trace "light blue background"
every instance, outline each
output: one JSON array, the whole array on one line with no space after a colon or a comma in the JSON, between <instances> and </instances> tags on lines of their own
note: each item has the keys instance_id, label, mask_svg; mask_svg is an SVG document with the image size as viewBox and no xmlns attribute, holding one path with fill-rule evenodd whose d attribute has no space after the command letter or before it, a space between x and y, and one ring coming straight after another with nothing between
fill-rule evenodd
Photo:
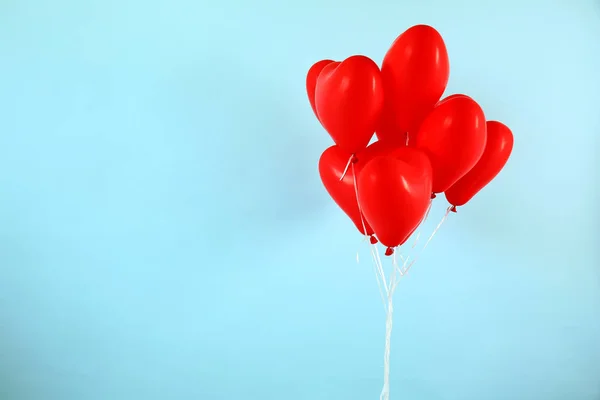
<instances>
[{"instance_id":1,"label":"light blue background","mask_svg":"<svg viewBox=\"0 0 600 400\"><path fill-rule=\"evenodd\" d=\"M453 70L448 93L464 92L478 99L490 118L504 121L515 131L516 145L511 161L498 179L445 225L397 292L392 355L392 399L449 400L596 400L600 398L600 331L599 178L600 4L596 1L461 2L443 1L224 1L211 3L188 0L3 0L0 4L0 400L275 399L298 400L377 399L381 388L384 316L365 245L348 219L338 210L321 186L316 167L319 154L332 143L312 114L304 90L305 73L314 61L362 53L380 62L388 46L401 31L416 23L431 23L445 36ZM444 199L439 199L423 234L429 233L444 212ZM359 247L363 253L360 265L354 258Z\"/></svg>"}]
</instances>

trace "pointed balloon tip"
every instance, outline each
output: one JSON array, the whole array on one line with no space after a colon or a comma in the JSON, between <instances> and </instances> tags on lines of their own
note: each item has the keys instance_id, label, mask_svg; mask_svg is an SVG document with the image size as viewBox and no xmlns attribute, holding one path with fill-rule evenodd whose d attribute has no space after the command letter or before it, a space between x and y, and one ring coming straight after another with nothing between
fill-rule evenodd
<instances>
[{"instance_id":1,"label":"pointed balloon tip","mask_svg":"<svg viewBox=\"0 0 600 400\"><path fill-rule=\"evenodd\" d=\"M457 213L457 210L456 206L453 205L450 209L451 212L456 213Z\"/></svg>"},{"instance_id":2,"label":"pointed balloon tip","mask_svg":"<svg viewBox=\"0 0 600 400\"><path fill-rule=\"evenodd\" d=\"M377 238L375 236L371 235L370 238L370 243L373 245L377 244L378 242Z\"/></svg>"},{"instance_id":3,"label":"pointed balloon tip","mask_svg":"<svg viewBox=\"0 0 600 400\"><path fill-rule=\"evenodd\" d=\"M392 247L388 247L385 252L385 256L390 256L394 253L394 249Z\"/></svg>"},{"instance_id":4,"label":"pointed balloon tip","mask_svg":"<svg viewBox=\"0 0 600 400\"><path fill-rule=\"evenodd\" d=\"M435 193L432 193L431 195L431 199L435 199L437 197Z\"/></svg>"},{"instance_id":5,"label":"pointed balloon tip","mask_svg":"<svg viewBox=\"0 0 600 400\"><path fill-rule=\"evenodd\" d=\"M351 161L354 164L358 163L358 157L355 155L353 155Z\"/></svg>"}]
</instances>

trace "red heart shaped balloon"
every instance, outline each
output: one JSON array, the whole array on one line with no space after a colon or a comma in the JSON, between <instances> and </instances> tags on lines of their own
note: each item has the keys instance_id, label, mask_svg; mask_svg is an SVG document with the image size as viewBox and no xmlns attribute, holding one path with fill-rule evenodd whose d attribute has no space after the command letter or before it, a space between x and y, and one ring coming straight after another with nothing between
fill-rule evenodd
<instances>
[{"instance_id":1,"label":"red heart shaped balloon","mask_svg":"<svg viewBox=\"0 0 600 400\"><path fill-rule=\"evenodd\" d=\"M487 139L483 155L477 163L470 171L447 190L445 192L445 196L450 203L455 206L462 206L472 199L475 195L495 178L507 163L513 148L514 139L511 130L505 125L500 122L494 121L487 121Z\"/></svg>"},{"instance_id":2,"label":"red heart shaped balloon","mask_svg":"<svg viewBox=\"0 0 600 400\"><path fill-rule=\"evenodd\" d=\"M357 154L355 167L358 175L363 167L371 160L379 156L391 156L407 162L412 165L421 163L421 168L431 168L429 160L427 157L422 157L423 152L419 151L415 152L411 150L406 150L407 146L390 141L384 141L377 141L371 144L364 150ZM431 199L436 198L433 193Z\"/></svg>"},{"instance_id":3,"label":"red heart shaped balloon","mask_svg":"<svg viewBox=\"0 0 600 400\"><path fill-rule=\"evenodd\" d=\"M365 231L363 227L363 222L366 229L366 235L373 235L373 231L371 227L361 215L358 205L356 192L354 182L355 182L352 167L348 168L342 180L340 180L352 155L345 151L338 146L331 146L322 153L319 162L319 171L321 179L327 191L336 203L348 216L353 222L359 231L364 235ZM355 167L354 172L358 175L357 169Z\"/></svg>"},{"instance_id":4,"label":"red heart shaped balloon","mask_svg":"<svg viewBox=\"0 0 600 400\"><path fill-rule=\"evenodd\" d=\"M407 132L417 132L422 122L441 97L447 85L449 77L449 60L447 50L441 35L432 26L422 25L417 25L408 29L397 38L391 46L384 58L381 69L385 88L385 103L381 125L378 137L382 138L397 134L402 135Z\"/></svg>"},{"instance_id":5,"label":"red heart shaped balloon","mask_svg":"<svg viewBox=\"0 0 600 400\"><path fill-rule=\"evenodd\" d=\"M310 104L313 111L318 120L318 117L315 102L315 94L317 79L320 74L325 66L335 61L332 60L321 60L312 65L307 74L306 81L306 89Z\"/></svg>"},{"instance_id":6,"label":"red heart shaped balloon","mask_svg":"<svg viewBox=\"0 0 600 400\"><path fill-rule=\"evenodd\" d=\"M359 171L370 161L374 158L378 156L388 155L397 147L401 146L393 141L383 141L379 140L374 142L368 146L363 150L356 154L356 167Z\"/></svg>"},{"instance_id":7,"label":"red heart shaped balloon","mask_svg":"<svg viewBox=\"0 0 600 400\"><path fill-rule=\"evenodd\" d=\"M391 253L390 249L403 244L422 221L429 207L432 183L432 169L426 154L414 148L403 147L396 150L393 155L377 156L367 163L362 169L359 175L358 185L359 199L364 216L375 232L380 242L389 248L387 254Z\"/></svg>"},{"instance_id":8,"label":"red heart shaped balloon","mask_svg":"<svg viewBox=\"0 0 600 400\"><path fill-rule=\"evenodd\" d=\"M436 105L437 106L447 101L457 98L463 97L470 98L469 96L462 94L452 94L440 100Z\"/></svg>"},{"instance_id":9,"label":"red heart shaped balloon","mask_svg":"<svg viewBox=\"0 0 600 400\"><path fill-rule=\"evenodd\" d=\"M436 105L437 106L438 106L449 100L460 97L465 97L470 98L470 97L463 94L452 94L440 100ZM431 198L435 198L436 197L434 193ZM413 143L414 145L414 140Z\"/></svg>"},{"instance_id":10,"label":"red heart shaped balloon","mask_svg":"<svg viewBox=\"0 0 600 400\"><path fill-rule=\"evenodd\" d=\"M367 57L356 55L348 58L342 62L333 62L326 65L318 76L315 95L316 110L321 123L331 136L336 144L349 153L354 154L366 147L373 135L381 114L383 103L383 89L381 73L376 63Z\"/></svg>"},{"instance_id":11,"label":"red heart shaped balloon","mask_svg":"<svg viewBox=\"0 0 600 400\"><path fill-rule=\"evenodd\" d=\"M482 156L486 142L486 129L485 116L482 109L474 100L467 96L457 96L439 103L427 117L421 126L416 138L416 147L426 152L430 159L433 171L433 193L444 192L472 169Z\"/></svg>"}]
</instances>

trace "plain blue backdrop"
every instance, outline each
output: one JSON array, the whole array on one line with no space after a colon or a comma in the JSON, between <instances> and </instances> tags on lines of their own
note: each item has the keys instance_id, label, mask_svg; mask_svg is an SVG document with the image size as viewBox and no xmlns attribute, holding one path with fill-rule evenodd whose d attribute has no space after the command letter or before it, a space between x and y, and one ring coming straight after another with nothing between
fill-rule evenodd
<instances>
[{"instance_id":1,"label":"plain blue backdrop","mask_svg":"<svg viewBox=\"0 0 600 400\"><path fill-rule=\"evenodd\" d=\"M397 292L392 354L392 399L447 400L600 400L600 328L599 181L600 3L596 1L404 1L310 0L302 2L225 0L218 2L183 0L4 0L0 2L0 399L5 400L247 400L377 400L382 380L384 317L366 246L352 224L324 192L317 171L317 159L331 141L315 119L305 96L305 72L316 60L364 53L379 62L396 36L411 25L424 22L437 27L446 41L452 65L448 93L465 92L481 102L488 118L502 120L512 128L517 139L511 161L496 181L447 222ZM439 199L425 228L427 234L444 213L444 198Z\"/></svg>"}]
</instances>

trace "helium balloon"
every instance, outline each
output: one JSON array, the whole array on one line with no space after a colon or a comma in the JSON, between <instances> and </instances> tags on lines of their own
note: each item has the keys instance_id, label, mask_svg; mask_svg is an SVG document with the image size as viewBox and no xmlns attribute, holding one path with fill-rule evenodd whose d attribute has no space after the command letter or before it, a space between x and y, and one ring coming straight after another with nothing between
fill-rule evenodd
<instances>
[{"instance_id":1,"label":"helium balloon","mask_svg":"<svg viewBox=\"0 0 600 400\"><path fill-rule=\"evenodd\" d=\"M437 106L433 110L424 121L416 137L416 147L426 152L430 159L433 171L433 193L444 192L472 169L482 156L486 143L486 126L484 113L480 106L472 99L466 96L458 96L442 102Z\"/></svg>"},{"instance_id":2,"label":"helium balloon","mask_svg":"<svg viewBox=\"0 0 600 400\"><path fill-rule=\"evenodd\" d=\"M387 255L391 254L393 248L403 244L423 219L429 206L432 181L432 172L430 163L425 153L413 148L403 147L400 153L375 157L364 166L359 174L358 185L359 198L364 215L381 243L388 247Z\"/></svg>"},{"instance_id":3,"label":"helium balloon","mask_svg":"<svg viewBox=\"0 0 600 400\"><path fill-rule=\"evenodd\" d=\"M383 87L381 73L378 66L368 57L358 55L352 56L341 62L332 62L325 66L317 78L315 97L315 103L318 116L322 124L337 145L345 151L352 154L356 153L365 148L371 139L378 123L383 105Z\"/></svg>"},{"instance_id":4,"label":"helium balloon","mask_svg":"<svg viewBox=\"0 0 600 400\"><path fill-rule=\"evenodd\" d=\"M384 57L381 70L385 89L385 102L381 126L380 138L387 138L391 135L402 135L407 132L416 133L422 122L441 97L447 85L449 77L449 60L447 50L441 34L429 25L417 25L408 29L396 39Z\"/></svg>"},{"instance_id":5,"label":"helium balloon","mask_svg":"<svg viewBox=\"0 0 600 400\"><path fill-rule=\"evenodd\" d=\"M373 235L373 231L364 218L361 218L361 214L359 209L352 168L348 168L345 174L346 167L352 155L343 150L338 146L334 145L325 150L321 156L319 162L319 173L322 181L327 191L336 203L348 216L363 235ZM363 221L366 231L363 227ZM354 173L357 173L355 168Z\"/></svg>"},{"instance_id":6,"label":"helium balloon","mask_svg":"<svg viewBox=\"0 0 600 400\"><path fill-rule=\"evenodd\" d=\"M450 204L454 206L462 206L472 199L475 195L495 178L504 167L508 160L512 151L514 139L511 130L505 125L500 122L494 121L487 121L487 142L482 156L475 166L464 176L453 185L449 189L445 191L445 195Z\"/></svg>"},{"instance_id":7,"label":"helium balloon","mask_svg":"<svg viewBox=\"0 0 600 400\"><path fill-rule=\"evenodd\" d=\"M318 75L319 76L325 66L333 62L333 60L322 60L312 65L307 74L306 81L306 89L310 104L313 111L318 120L317 112L315 104L315 93Z\"/></svg>"}]
</instances>

